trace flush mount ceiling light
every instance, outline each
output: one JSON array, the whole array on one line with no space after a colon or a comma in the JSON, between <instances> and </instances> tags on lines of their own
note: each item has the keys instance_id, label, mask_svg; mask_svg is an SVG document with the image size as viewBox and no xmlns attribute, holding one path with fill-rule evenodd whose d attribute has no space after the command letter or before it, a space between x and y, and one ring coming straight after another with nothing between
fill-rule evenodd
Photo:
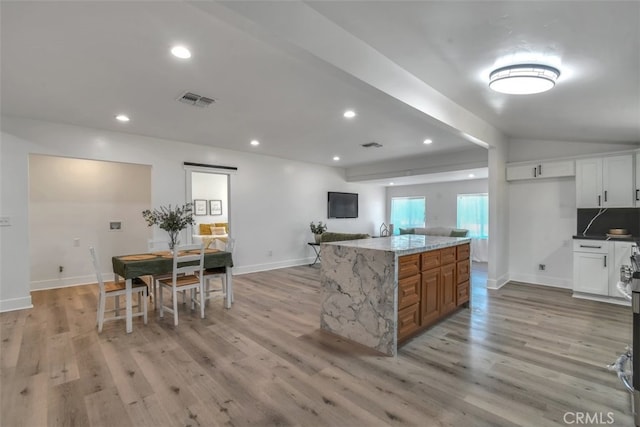
<instances>
[{"instance_id":1,"label":"flush mount ceiling light","mask_svg":"<svg viewBox=\"0 0 640 427\"><path fill-rule=\"evenodd\" d=\"M507 94L514 94L519 95L540 93L552 89L555 85L555 83L560 74L559 70L550 66L533 64L520 64L499 68L491 72L489 87L495 91Z\"/></svg>"},{"instance_id":2,"label":"flush mount ceiling light","mask_svg":"<svg viewBox=\"0 0 640 427\"><path fill-rule=\"evenodd\" d=\"M182 59L189 59L191 56L191 52L186 47L182 46L175 46L171 49L171 53L176 57Z\"/></svg>"}]
</instances>

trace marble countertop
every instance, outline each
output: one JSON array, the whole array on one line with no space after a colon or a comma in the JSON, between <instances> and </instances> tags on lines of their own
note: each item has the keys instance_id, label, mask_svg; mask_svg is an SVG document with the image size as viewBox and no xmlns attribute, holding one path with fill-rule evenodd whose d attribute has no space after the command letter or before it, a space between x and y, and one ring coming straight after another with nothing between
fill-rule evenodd
<instances>
[{"instance_id":1,"label":"marble countertop","mask_svg":"<svg viewBox=\"0 0 640 427\"><path fill-rule=\"evenodd\" d=\"M406 255L463 244L472 241L467 237L463 238L432 236L408 234L406 235L400 235L376 238L322 243L322 245L332 245L383 251L396 253L396 255Z\"/></svg>"}]
</instances>

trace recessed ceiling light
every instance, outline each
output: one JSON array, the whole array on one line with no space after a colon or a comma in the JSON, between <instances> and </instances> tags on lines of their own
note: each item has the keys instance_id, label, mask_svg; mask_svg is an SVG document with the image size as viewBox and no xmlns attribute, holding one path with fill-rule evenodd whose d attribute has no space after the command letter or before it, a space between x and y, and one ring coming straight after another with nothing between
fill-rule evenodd
<instances>
[{"instance_id":1,"label":"recessed ceiling light","mask_svg":"<svg viewBox=\"0 0 640 427\"><path fill-rule=\"evenodd\" d=\"M250 143L250 145L255 146L261 145L260 144L260 142L259 141L254 139L254 141L253 139Z\"/></svg>"},{"instance_id":2,"label":"recessed ceiling light","mask_svg":"<svg viewBox=\"0 0 640 427\"><path fill-rule=\"evenodd\" d=\"M191 52L186 47L182 46L175 46L171 49L171 53L176 57L182 59L189 59L191 56Z\"/></svg>"},{"instance_id":3,"label":"recessed ceiling light","mask_svg":"<svg viewBox=\"0 0 640 427\"><path fill-rule=\"evenodd\" d=\"M422 143L427 145L432 143L433 141L430 139L426 139L423 141L424 142Z\"/></svg>"},{"instance_id":4,"label":"recessed ceiling light","mask_svg":"<svg viewBox=\"0 0 640 427\"><path fill-rule=\"evenodd\" d=\"M469 174L468 177L471 178L475 177L475 175L473 174Z\"/></svg>"},{"instance_id":5,"label":"recessed ceiling light","mask_svg":"<svg viewBox=\"0 0 640 427\"><path fill-rule=\"evenodd\" d=\"M561 72L557 69L546 65L524 64L520 64L499 68L491 72L489 87L494 90L501 93L518 95L529 94L534 94L544 92L553 88Z\"/></svg>"},{"instance_id":6,"label":"recessed ceiling light","mask_svg":"<svg viewBox=\"0 0 640 427\"><path fill-rule=\"evenodd\" d=\"M130 120L130 119L127 115L123 114L119 114L115 116L116 120L123 122L129 122Z\"/></svg>"},{"instance_id":7,"label":"recessed ceiling light","mask_svg":"<svg viewBox=\"0 0 640 427\"><path fill-rule=\"evenodd\" d=\"M343 115L346 118L354 118L356 115L355 111L351 110L346 110Z\"/></svg>"},{"instance_id":8,"label":"recessed ceiling light","mask_svg":"<svg viewBox=\"0 0 640 427\"><path fill-rule=\"evenodd\" d=\"M390 182L389 185L392 186L394 185L394 182Z\"/></svg>"},{"instance_id":9,"label":"recessed ceiling light","mask_svg":"<svg viewBox=\"0 0 640 427\"><path fill-rule=\"evenodd\" d=\"M335 161L339 161L340 159L340 157L338 156L334 156L333 159Z\"/></svg>"}]
</instances>

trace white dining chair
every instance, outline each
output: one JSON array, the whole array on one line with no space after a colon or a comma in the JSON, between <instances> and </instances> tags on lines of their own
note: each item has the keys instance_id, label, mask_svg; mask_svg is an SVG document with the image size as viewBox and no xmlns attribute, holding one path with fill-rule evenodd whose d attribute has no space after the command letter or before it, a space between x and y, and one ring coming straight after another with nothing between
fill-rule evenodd
<instances>
[{"instance_id":1,"label":"white dining chair","mask_svg":"<svg viewBox=\"0 0 640 427\"><path fill-rule=\"evenodd\" d=\"M174 248L173 263L173 270L170 278L157 280L159 287L159 297L160 317L163 318L165 309L173 314L174 320L174 325L178 326L178 301L177 303L178 292L191 290L191 309L193 310L196 304L200 306L201 318L204 318L204 302L202 299L204 282L203 279L204 249L203 245L187 245ZM170 289L172 296L172 306L164 305L163 300L163 288Z\"/></svg>"},{"instance_id":2,"label":"white dining chair","mask_svg":"<svg viewBox=\"0 0 640 427\"><path fill-rule=\"evenodd\" d=\"M171 274L167 273L168 274L152 275L149 276L151 285L153 291L151 295L154 307L154 308L158 309L158 286L157 281L160 280L171 279ZM162 252L169 251L169 243L167 240L155 239L148 239L147 244L148 252L152 253L157 252Z\"/></svg>"},{"instance_id":3,"label":"white dining chair","mask_svg":"<svg viewBox=\"0 0 640 427\"><path fill-rule=\"evenodd\" d=\"M206 301L220 298L224 299L227 308L229 308L233 302L233 293L232 284L227 281L226 267L216 267L218 268L205 269L203 273L205 282L204 287L204 296L203 300ZM223 250L227 252L233 253L235 246L235 239L231 238L228 238ZM211 282L216 279L220 279L219 286L213 287L212 286Z\"/></svg>"},{"instance_id":4,"label":"white dining chair","mask_svg":"<svg viewBox=\"0 0 640 427\"><path fill-rule=\"evenodd\" d=\"M114 320L125 319L126 315L119 315L119 311L123 309L119 307L119 296L126 296L126 282L122 282L104 281L102 276L101 267L94 247L89 248L99 287L98 300L97 319L98 333L102 332L104 322ZM148 289L146 283L137 283L133 281L130 292L138 294L138 304L133 308L138 308L138 312L132 314L132 317L143 316L144 322L147 325L147 305ZM106 297L114 297L114 309L106 310ZM112 317L105 317L107 313L115 313Z\"/></svg>"}]
</instances>

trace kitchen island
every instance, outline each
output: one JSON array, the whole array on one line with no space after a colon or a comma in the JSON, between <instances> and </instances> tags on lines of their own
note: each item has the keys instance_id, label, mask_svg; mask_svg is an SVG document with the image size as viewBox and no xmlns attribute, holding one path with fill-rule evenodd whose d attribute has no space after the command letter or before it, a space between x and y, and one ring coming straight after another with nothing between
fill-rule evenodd
<instances>
[{"instance_id":1,"label":"kitchen island","mask_svg":"<svg viewBox=\"0 0 640 427\"><path fill-rule=\"evenodd\" d=\"M388 237L326 243L322 243L321 280L321 328L391 356L396 356L398 344L417 334L460 307L469 305L470 291L470 239L419 235L401 235Z\"/></svg>"}]
</instances>

